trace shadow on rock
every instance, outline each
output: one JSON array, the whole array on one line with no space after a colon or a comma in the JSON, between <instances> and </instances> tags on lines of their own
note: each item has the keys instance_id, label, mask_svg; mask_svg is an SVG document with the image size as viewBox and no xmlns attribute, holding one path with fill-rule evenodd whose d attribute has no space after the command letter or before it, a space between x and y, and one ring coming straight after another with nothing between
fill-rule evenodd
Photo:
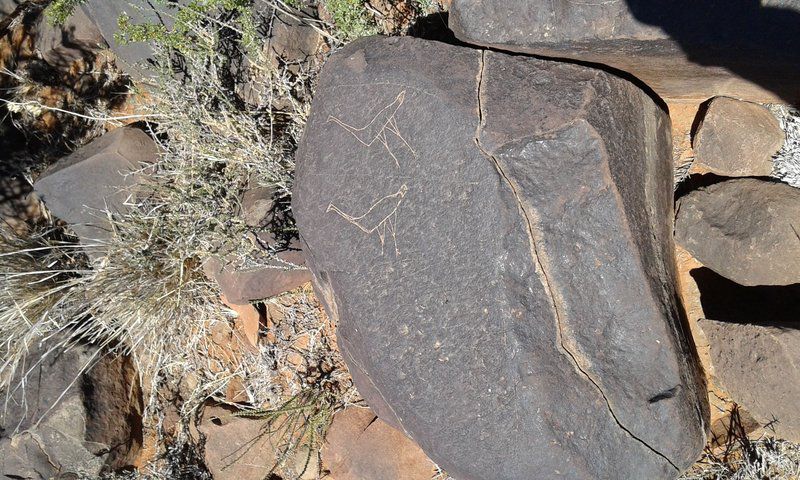
<instances>
[{"instance_id":1,"label":"shadow on rock","mask_svg":"<svg viewBox=\"0 0 800 480\"><path fill-rule=\"evenodd\" d=\"M701 296L701 302L706 318L719 321L742 324L746 323L772 327L800 329L800 284L785 286L763 286L745 287L723 277L710 269L703 267L690 272L698 286Z\"/></svg>"},{"instance_id":2,"label":"shadow on rock","mask_svg":"<svg viewBox=\"0 0 800 480\"><path fill-rule=\"evenodd\" d=\"M660 28L678 44L691 61L702 65L723 67L738 75L778 95L787 102L800 102L797 84L800 77L800 12L791 0L772 0L767 2L756 0L626 0L630 10L638 21Z\"/></svg>"}]
</instances>

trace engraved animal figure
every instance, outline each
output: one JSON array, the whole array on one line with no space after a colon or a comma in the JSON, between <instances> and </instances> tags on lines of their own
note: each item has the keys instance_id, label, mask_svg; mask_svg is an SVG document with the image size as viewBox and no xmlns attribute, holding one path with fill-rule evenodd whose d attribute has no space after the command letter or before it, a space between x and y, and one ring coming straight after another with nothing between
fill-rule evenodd
<instances>
[{"instance_id":1,"label":"engraved animal figure","mask_svg":"<svg viewBox=\"0 0 800 480\"><path fill-rule=\"evenodd\" d=\"M402 90L397 96L393 102L385 107L376 114L371 121L364 126L359 128L353 126L346 123L337 117L329 116L328 121L335 123L355 137L360 143L367 147L371 147L376 141L382 145L392 158L399 169L399 161L389 145L388 138L388 134L391 134L398 138L407 149L416 157L416 153L400 132L395 118L395 114L403 104L405 99L406 91Z\"/></svg>"},{"instance_id":2,"label":"engraved animal figure","mask_svg":"<svg viewBox=\"0 0 800 480\"><path fill-rule=\"evenodd\" d=\"M386 238L388 233L394 243L396 255L400 254L397 245L396 231L397 219L397 212L408 190L407 185L403 184L396 193L383 197L376 202L363 214L359 216L354 216L343 211L338 207L332 203L327 208L326 213L334 212L367 234L377 233L381 245L382 253Z\"/></svg>"}]
</instances>

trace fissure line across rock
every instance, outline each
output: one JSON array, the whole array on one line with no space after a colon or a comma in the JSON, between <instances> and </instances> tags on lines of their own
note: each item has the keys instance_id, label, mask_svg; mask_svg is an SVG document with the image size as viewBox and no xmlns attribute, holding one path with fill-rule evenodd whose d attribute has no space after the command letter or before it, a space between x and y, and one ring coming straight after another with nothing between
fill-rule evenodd
<instances>
[{"instance_id":1,"label":"fissure line across rock","mask_svg":"<svg viewBox=\"0 0 800 480\"><path fill-rule=\"evenodd\" d=\"M620 422L613 409L609 400L598 383L580 365L574 353L566 347L563 337L562 316L555 298L555 293L539 255L534 233L534 227L531 217L518 193L515 185L505 172L497 159L484 148L480 140L480 136L484 120L482 98L486 51L482 50L479 62L479 71L477 77L477 96L478 124L474 138L474 143L483 156L489 160L499 175L508 185L514 197L520 211L525 221L532 256L537 265L541 280L552 306L556 320L559 352L570 360L578 371L595 387L605 401L608 410L617 425L632 438L643 445L649 450L662 458L676 470L681 470L666 456L635 435Z\"/></svg>"}]
</instances>

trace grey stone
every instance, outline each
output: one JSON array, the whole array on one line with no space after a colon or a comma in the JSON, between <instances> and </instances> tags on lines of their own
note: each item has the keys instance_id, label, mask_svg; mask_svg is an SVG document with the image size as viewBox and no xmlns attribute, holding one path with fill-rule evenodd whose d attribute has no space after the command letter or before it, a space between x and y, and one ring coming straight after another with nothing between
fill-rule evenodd
<instances>
[{"instance_id":1,"label":"grey stone","mask_svg":"<svg viewBox=\"0 0 800 480\"><path fill-rule=\"evenodd\" d=\"M131 24L148 24L161 25L168 29L172 28L179 5L188 4L186 0L159 2L148 0L89 0L76 8L83 14L91 18L117 58L118 65L135 80L147 82L153 78L153 73L148 69L147 62L152 59L154 51L150 42L122 42L116 35L119 30L119 18L124 15L129 18Z\"/></svg>"},{"instance_id":2,"label":"grey stone","mask_svg":"<svg viewBox=\"0 0 800 480\"><path fill-rule=\"evenodd\" d=\"M641 80L663 97L703 100L718 95L732 96L748 100L797 102L800 98L800 38L796 33L800 22L800 7L795 0L775 0L769 5L749 0L626 0L592 1L557 0L533 2L525 0L453 0L449 20L451 28L459 39L465 42L519 52L604 64L629 73Z\"/></svg>"},{"instance_id":3,"label":"grey stone","mask_svg":"<svg viewBox=\"0 0 800 480\"><path fill-rule=\"evenodd\" d=\"M745 407L761 425L770 425L777 437L800 443L800 412L797 407L800 391L800 322L793 325L767 325L723 322L708 319L699 321L699 325L708 339L711 349L714 374L733 400Z\"/></svg>"},{"instance_id":4,"label":"grey stone","mask_svg":"<svg viewBox=\"0 0 800 480\"><path fill-rule=\"evenodd\" d=\"M0 20L2 20L6 17L12 14L21 4L25 3L25 0L0 0Z\"/></svg>"},{"instance_id":5,"label":"grey stone","mask_svg":"<svg viewBox=\"0 0 800 480\"><path fill-rule=\"evenodd\" d=\"M680 317L674 287L670 137L668 117L642 91L625 81L591 68L475 50L410 38L368 38L359 40L333 55L323 69L306 132L298 153L293 206L316 289L330 315L338 320L338 342L359 390L379 417L413 438L436 463L458 479L603 478L673 478L695 460L705 443L706 393Z\"/></svg>"},{"instance_id":6,"label":"grey stone","mask_svg":"<svg viewBox=\"0 0 800 480\"><path fill-rule=\"evenodd\" d=\"M141 391L128 377L111 375L117 365L131 365L129 360L124 358L112 359L103 357L95 346L74 346L65 352L55 347L55 340L32 346L27 358L27 362L10 384L9 391L1 393L5 401L0 412L0 475L4 478L25 478L38 479L65 478L68 474L97 478L104 466L119 467L132 465L126 459L133 455L141 445L141 420L136 420L142 409ZM117 383L120 388L108 388L111 383ZM22 383L22 374L27 379Z\"/></svg>"},{"instance_id":7,"label":"grey stone","mask_svg":"<svg viewBox=\"0 0 800 480\"><path fill-rule=\"evenodd\" d=\"M111 237L110 225L103 211L122 212L127 210L125 203L133 198L134 193L132 188L137 182L137 173L157 160L158 149L154 141L143 131L132 127L122 127L106 134L74 152L45 171L34 184L34 189L54 215L69 224L87 248L87 253L93 257L101 256L102 242Z\"/></svg>"},{"instance_id":8,"label":"grey stone","mask_svg":"<svg viewBox=\"0 0 800 480\"><path fill-rule=\"evenodd\" d=\"M678 201L675 231L677 242L708 268L735 282L745 286L768 285L787 285L800 283L800 226L794 226L800 216L800 190L781 183L751 178L737 178L700 188L687 194Z\"/></svg>"},{"instance_id":9,"label":"grey stone","mask_svg":"<svg viewBox=\"0 0 800 480\"><path fill-rule=\"evenodd\" d=\"M99 51L108 47L105 39L90 15L82 9L78 8L67 20L64 25L53 25L44 13L38 17L35 29L35 47L41 54L43 59L49 64L59 68L67 69L74 62L78 60L89 60Z\"/></svg>"},{"instance_id":10,"label":"grey stone","mask_svg":"<svg viewBox=\"0 0 800 480\"><path fill-rule=\"evenodd\" d=\"M719 175L735 177L746 176L770 176L774 168L772 158L781 148L784 142L785 135L776 117L765 107L761 105L725 97L717 97L710 102L693 142L697 165Z\"/></svg>"}]
</instances>

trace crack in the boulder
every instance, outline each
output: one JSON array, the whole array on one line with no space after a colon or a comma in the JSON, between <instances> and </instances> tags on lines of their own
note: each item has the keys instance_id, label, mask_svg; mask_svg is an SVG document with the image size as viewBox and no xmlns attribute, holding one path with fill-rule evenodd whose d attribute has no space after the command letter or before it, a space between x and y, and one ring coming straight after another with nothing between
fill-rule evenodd
<instances>
[{"instance_id":1,"label":"crack in the boulder","mask_svg":"<svg viewBox=\"0 0 800 480\"><path fill-rule=\"evenodd\" d=\"M609 400L597 381L586 371L582 368L575 354L565 345L562 322L562 316L555 296L555 292L539 254L534 232L534 225L530 214L520 196L517 187L503 169L496 157L487 151L483 146L480 139L484 119L482 98L486 51L482 50L480 58L477 79L477 89L478 123L474 138L474 142L482 155L488 159L500 176L508 185L525 222L533 259L540 273L540 279L545 289L552 306L556 322L559 352L570 360L578 371L594 386L603 399L611 416L620 429L636 441L667 462L676 470L680 471L679 467L666 456L635 435L621 423L613 409Z\"/></svg>"}]
</instances>

